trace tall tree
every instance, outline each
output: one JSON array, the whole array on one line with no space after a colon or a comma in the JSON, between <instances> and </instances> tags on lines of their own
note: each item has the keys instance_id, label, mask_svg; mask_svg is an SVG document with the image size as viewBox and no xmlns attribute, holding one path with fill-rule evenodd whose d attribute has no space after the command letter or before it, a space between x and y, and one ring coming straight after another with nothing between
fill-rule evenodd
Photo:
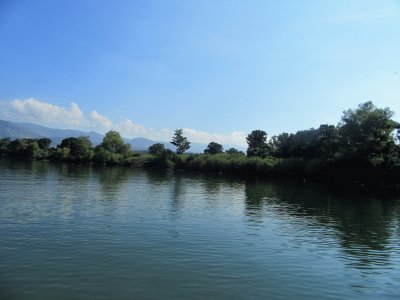
<instances>
[{"instance_id":1,"label":"tall tree","mask_svg":"<svg viewBox=\"0 0 400 300\"><path fill-rule=\"evenodd\" d=\"M227 154L236 155L244 155L246 154L242 151L237 150L239 149L234 148L230 148L224 152Z\"/></svg>"},{"instance_id":2,"label":"tall tree","mask_svg":"<svg viewBox=\"0 0 400 300\"><path fill-rule=\"evenodd\" d=\"M312 158L317 156L318 142L318 130L311 128L312 129L298 131L293 136L291 140L291 147L290 151L293 157L297 157L308 158Z\"/></svg>"},{"instance_id":3,"label":"tall tree","mask_svg":"<svg viewBox=\"0 0 400 300\"><path fill-rule=\"evenodd\" d=\"M155 143L148 148L148 152L153 155L157 157L162 157L164 150L165 152L165 148L164 144L160 143Z\"/></svg>"},{"instance_id":4,"label":"tall tree","mask_svg":"<svg viewBox=\"0 0 400 300\"><path fill-rule=\"evenodd\" d=\"M131 149L131 145L124 142L120 134L116 131L111 130L106 133L101 144L95 147L94 152L93 161L106 164L120 164L124 162L128 158L133 155L133 151Z\"/></svg>"},{"instance_id":5,"label":"tall tree","mask_svg":"<svg viewBox=\"0 0 400 300\"><path fill-rule=\"evenodd\" d=\"M172 145L176 146L176 152L177 154L181 154L188 150L190 147L190 143L187 138L183 136L183 130L181 129L177 129L172 139L171 144L174 144Z\"/></svg>"},{"instance_id":6,"label":"tall tree","mask_svg":"<svg viewBox=\"0 0 400 300\"><path fill-rule=\"evenodd\" d=\"M49 148L50 145L52 141L50 140L52 139L46 138L40 138L42 139L38 139L37 142L40 148L45 150L45 149Z\"/></svg>"},{"instance_id":7,"label":"tall tree","mask_svg":"<svg viewBox=\"0 0 400 300\"><path fill-rule=\"evenodd\" d=\"M116 131L111 130L106 133L106 134L103 139L103 142L101 143L101 147L105 150L109 152L114 153L125 155L128 153L131 148L130 144L125 144L120 134Z\"/></svg>"},{"instance_id":8,"label":"tall tree","mask_svg":"<svg viewBox=\"0 0 400 300\"><path fill-rule=\"evenodd\" d=\"M276 157L282 158L286 158L290 156L291 144L291 143L293 139L293 134L286 133L282 133L277 136L273 136L269 142L269 145L271 150L271 154Z\"/></svg>"},{"instance_id":9,"label":"tall tree","mask_svg":"<svg viewBox=\"0 0 400 300\"><path fill-rule=\"evenodd\" d=\"M214 142L210 142L207 147L204 151L205 154L218 154L223 153L223 146L221 144Z\"/></svg>"},{"instance_id":10,"label":"tall tree","mask_svg":"<svg viewBox=\"0 0 400 300\"><path fill-rule=\"evenodd\" d=\"M377 108L371 101L360 104L356 110L350 109L344 112L341 123L339 125L339 131L341 135L343 150L345 156L353 158L368 159L379 156L382 157L389 153L395 145L394 134L395 129L399 128L399 124L392 119L394 113L388 108Z\"/></svg>"},{"instance_id":11,"label":"tall tree","mask_svg":"<svg viewBox=\"0 0 400 300\"><path fill-rule=\"evenodd\" d=\"M338 129L334 125L322 124L318 129L318 142L317 151L319 156L326 159L332 159L336 156L339 149L340 141L340 137Z\"/></svg>"},{"instance_id":12,"label":"tall tree","mask_svg":"<svg viewBox=\"0 0 400 300\"><path fill-rule=\"evenodd\" d=\"M247 155L248 156L250 157L255 156L263 158L267 157L269 154L269 147L266 141L267 141L267 134L265 131L259 130L253 130L246 138L246 140L248 144Z\"/></svg>"},{"instance_id":13,"label":"tall tree","mask_svg":"<svg viewBox=\"0 0 400 300\"><path fill-rule=\"evenodd\" d=\"M71 137L63 139L58 148L57 152L58 152L57 156L62 159L82 162L91 160L94 154L91 141L88 136L82 136L77 138Z\"/></svg>"}]
</instances>

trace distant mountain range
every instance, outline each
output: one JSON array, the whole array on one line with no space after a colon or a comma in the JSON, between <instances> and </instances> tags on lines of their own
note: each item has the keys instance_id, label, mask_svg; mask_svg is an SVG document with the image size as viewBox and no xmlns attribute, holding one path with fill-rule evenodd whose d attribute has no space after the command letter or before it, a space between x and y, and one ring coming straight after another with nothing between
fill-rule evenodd
<instances>
[{"instance_id":1,"label":"distant mountain range","mask_svg":"<svg viewBox=\"0 0 400 300\"><path fill-rule=\"evenodd\" d=\"M0 138L9 137L12 139L23 138L41 138L45 137L51 139L54 146L61 143L64 138L71 137L88 136L93 144L97 145L102 142L104 135L98 133L93 131L87 132L78 130L64 129L55 129L31 123L20 123L0 120ZM129 139L124 137L125 142L131 144L133 149L139 151L147 150L150 146L156 143L163 143L167 149L175 150L174 146L168 142L155 141L141 137ZM203 152L207 145L199 143L192 142L189 152L198 153ZM230 146L224 146L227 150ZM238 150L243 150L239 146Z\"/></svg>"}]
</instances>

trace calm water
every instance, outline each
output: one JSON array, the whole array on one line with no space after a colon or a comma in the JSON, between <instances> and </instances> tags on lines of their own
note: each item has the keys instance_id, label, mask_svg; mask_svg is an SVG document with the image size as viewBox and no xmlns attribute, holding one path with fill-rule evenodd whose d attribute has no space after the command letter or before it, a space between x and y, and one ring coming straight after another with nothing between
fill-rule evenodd
<instances>
[{"instance_id":1,"label":"calm water","mask_svg":"<svg viewBox=\"0 0 400 300\"><path fill-rule=\"evenodd\" d=\"M397 197L387 198L333 193L313 186L263 181L243 181L207 175L136 171L128 169L55 164L43 162L19 163L0 160L0 299L288 299L400 299L400 201Z\"/></svg>"}]
</instances>

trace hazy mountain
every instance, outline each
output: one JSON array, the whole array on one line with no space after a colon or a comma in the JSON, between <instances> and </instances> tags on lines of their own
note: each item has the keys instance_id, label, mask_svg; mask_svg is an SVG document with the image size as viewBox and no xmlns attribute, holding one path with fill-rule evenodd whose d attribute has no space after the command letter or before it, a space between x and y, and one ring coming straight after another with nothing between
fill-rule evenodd
<instances>
[{"instance_id":1,"label":"hazy mountain","mask_svg":"<svg viewBox=\"0 0 400 300\"><path fill-rule=\"evenodd\" d=\"M0 138L9 137L12 139L23 138L40 138L45 137L51 139L54 146L61 143L64 138L71 137L88 136L94 145L100 144L105 136L94 131L86 132L78 130L64 129L59 129L51 128L31 123L20 123L0 120ZM163 143L167 149L175 150L175 147L169 142L156 141L141 137L137 138L124 138L125 142L131 144L133 149L139 151L147 150L152 145L156 143ZM197 153L202 153L207 146L204 144L191 142L191 147L188 152ZM232 146L224 145L226 150ZM234 147L244 151L243 147Z\"/></svg>"},{"instance_id":2,"label":"hazy mountain","mask_svg":"<svg viewBox=\"0 0 400 300\"><path fill-rule=\"evenodd\" d=\"M11 139L20 138L27 138L36 137L35 133L29 129L22 126L19 126L18 124L6 121L0 120L0 137L10 137Z\"/></svg>"},{"instance_id":3,"label":"hazy mountain","mask_svg":"<svg viewBox=\"0 0 400 300\"><path fill-rule=\"evenodd\" d=\"M35 124L31 123L17 123L6 121L0 120L0 137L10 137L11 139L22 138L40 138L45 137L51 139L53 145L59 144L63 139L68 137L89 136L93 144L100 144L103 138L103 135L92 131L90 132L85 132L77 130L63 129L58 129L50 128Z\"/></svg>"},{"instance_id":4,"label":"hazy mountain","mask_svg":"<svg viewBox=\"0 0 400 300\"><path fill-rule=\"evenodd\" d=\"M71 137L88 136L94 145L100 144L105 136L94 131L86 132L78 130L62 129L55 129L31 123L19 123L0 120L0 138L9 137L12 139L21 138L40 138L45 137L51 139L54 146L61 143L64 138ZM163 143L167 149L175 150L174 146L168 142L155 141L141 137L137 138L124 138L125 142L131 144L133 149L139 151L147 150L148 147L156 143ZM206 147L206 144L196 143L192 142L189 152L198 153L203 152ZM230 148L227 145L225 149Z\"/></svg>"}]
</instances>

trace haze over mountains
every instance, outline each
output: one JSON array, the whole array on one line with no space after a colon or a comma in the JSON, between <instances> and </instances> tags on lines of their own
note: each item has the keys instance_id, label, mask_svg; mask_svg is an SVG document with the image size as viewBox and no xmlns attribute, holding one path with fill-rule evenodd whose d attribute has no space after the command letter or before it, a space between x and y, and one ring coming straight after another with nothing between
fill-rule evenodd
<instances>
[{"instance_id":1,"label":"haze over mountains","mask_svg":"<svg viewBox=\"0 0 400 300\"><path fill-rule=\"evenodd\" d=\"M0 138L8 137L12 139L23 138L40 138L44 137L52 139L52 145L60 144L64 138L71 137L88 136L93 144L94 145L100 144L102 142L104 135L93 131L87 132L69 129L59 129L51 128L31 123L20 123L0 120ZM135 138L124 138L125 142L132 145L133 150L140 151L147 150L149 146L159 142L164 144L167 149L175 150L174 146L168 142L159 141L155 141L141 137ZM203 152L207 145L198 143L191 142L191 147L188 152L192 152L196 153ZM231 147L228 145L224 145L225 150Z\"/></svg>"}]
</instances>

